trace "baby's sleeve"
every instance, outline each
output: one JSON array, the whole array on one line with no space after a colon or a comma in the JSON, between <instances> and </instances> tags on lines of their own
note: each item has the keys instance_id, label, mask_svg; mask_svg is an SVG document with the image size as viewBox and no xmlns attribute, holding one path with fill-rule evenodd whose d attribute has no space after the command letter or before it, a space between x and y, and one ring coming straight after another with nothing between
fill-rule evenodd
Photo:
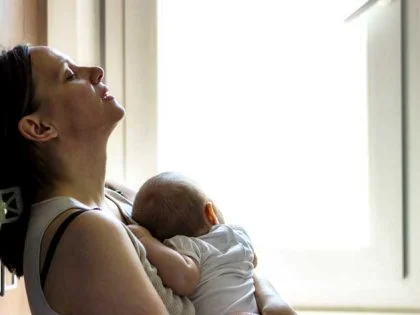
<instances>
[{"instance_id":1,"label":"baby's sleeve","mask_svg":"<svg viewBox=\"0 0 420 315\"><path fill-rule=\"evenodd\" d=\"M245 229L241 226L237 225L230 225L230 226L236 233L241 238L242 242L246 244L250 247L252 248L253 247L251 241L251 240L248 234Z\"/></svg>"},{"instance_id":2,"label":"baby's sleeve","mask_svg":"<svg viewBox=\"0 0 420 315\"><path fill-rule=\"evenodd\" d=\"M181 235L177 235L177 236L171 238L164 241L164 244L169 247L175 250L179 253L183 255L188 256L191 258L199 265L201 264L201 254L200 247L196 239Z\"/></svg>"},{"instance_id":3,"label":"baby's sleeve","mask_svg":"<svg viewBox=\"0 0 420 315\"><path fill-rule=\"evenodd\" d=\"M235 232L236 237L238 242L242 244L242 245L249 254L249 257L251 262L254 260L255 252L250 238L248 234L244 228L238 225L230 225L230 229L231 227Z\"/></svg>"}]
</instances>

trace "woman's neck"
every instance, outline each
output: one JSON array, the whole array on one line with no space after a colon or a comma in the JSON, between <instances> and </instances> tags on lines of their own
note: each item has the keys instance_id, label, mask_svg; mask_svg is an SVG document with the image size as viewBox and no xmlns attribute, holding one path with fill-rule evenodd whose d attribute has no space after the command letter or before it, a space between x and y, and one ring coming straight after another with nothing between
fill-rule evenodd
<instances>
[{"instance_id":1,"label":"woman's neck","mask_svg":"<svg viewBox=\"0 0 420 315\"><path fill-rule=\"evenodd\" d=\"M43 195L44 199L59 196L66 196L74 198L87 205L100 207L104 205L104 188L106 164L106 150L104 145L100 146L96 146L92 145L83 147L79 145L60 151L71 153L62 154L59 159L60 178L53 183L53 187Z\"/></svg>"},{"instance_id":2,"label":"woman's neck","mask_svg":"<svg viewBox=\"0 0 420 315\"><path fill-rule=\"evenodd\" d=\"M82 174L81 173L79 178L75 178L73 179L60 182L54 187L56 187L52 192L52 197L59 196L66 196L74 198L90 207L102 207L104 203L104 176L96 176L91 173L86 172Z\"/></svg>"}]
</instances>

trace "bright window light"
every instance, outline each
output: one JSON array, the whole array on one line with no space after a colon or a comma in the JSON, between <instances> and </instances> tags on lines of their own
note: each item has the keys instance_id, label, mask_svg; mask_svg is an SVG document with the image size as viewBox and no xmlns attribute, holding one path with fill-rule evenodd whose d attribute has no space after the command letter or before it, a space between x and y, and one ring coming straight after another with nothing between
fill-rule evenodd
<instances>
[{"instance_id":1,"label":"bright window light","mask_svg":"<svg viewBox=\"0 0 420 315\"><path fill-rule=\"evenodd\" d=\"M369 245L369 156L367 104L367 43L365 22L361 19L346 25L343 20L348 14L348 1L326 0L285 1L273 0L176 0L159 0L158 6L158 171L179 171L196 180L220 208L229 222L245 226L258 248L332 250L361 248Z\"/></svg>"}]
</instances>

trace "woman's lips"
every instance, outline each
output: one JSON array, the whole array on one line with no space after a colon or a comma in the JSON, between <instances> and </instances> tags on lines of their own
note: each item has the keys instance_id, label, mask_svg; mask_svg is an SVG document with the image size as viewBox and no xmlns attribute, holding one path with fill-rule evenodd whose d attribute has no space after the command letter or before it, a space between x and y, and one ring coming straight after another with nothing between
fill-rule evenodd
<instances>
[{"instance_id":1,"label":"woman's lips","mask_svg":"<svg viewBox=\"0 0 420 315\"><path fill-rule=\"evenodd\" d=\"M108 89L106 89L106 90L103 96L102 95L102 100L106 101L110 101L114 100L114 96L108 94Z\"/></svg>"},{"instance_id":2,"label":"woman's lips","mask_svg":"<svg viewBox=\"0 0 420 315\"><path fill-rule=\"evenodd\" d=\"M105 95L102 99L102 100L106 101L110 101L114 100L114 96L106 94Z\"/></svg>"}]
</instances>

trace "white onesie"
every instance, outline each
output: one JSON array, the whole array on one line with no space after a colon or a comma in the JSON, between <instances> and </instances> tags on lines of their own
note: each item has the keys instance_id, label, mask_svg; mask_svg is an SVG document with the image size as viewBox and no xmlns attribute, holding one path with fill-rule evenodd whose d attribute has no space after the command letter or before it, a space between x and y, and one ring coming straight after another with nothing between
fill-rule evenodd
<instances>
[{"instance_id":1,"label":"white onesie","mask_svg":"<svg viewBox=\"0 0 420 315\"><path fill-rule=\"evenodd\" d=\"M193 295L189 296L195 307L197 315L217 315L227 314L231 312L249 312L258 313L257 306L254 294L255 291L253 279L253 267L254 253L250 240L244 229L238 226L220 224L213 226L209 233L199 237L176 236L163 242L168 246L171 247L181 254L188 256L195 260L198 264L200 268L201 274L199 283Z\"/></svg>"}]
</instances>

